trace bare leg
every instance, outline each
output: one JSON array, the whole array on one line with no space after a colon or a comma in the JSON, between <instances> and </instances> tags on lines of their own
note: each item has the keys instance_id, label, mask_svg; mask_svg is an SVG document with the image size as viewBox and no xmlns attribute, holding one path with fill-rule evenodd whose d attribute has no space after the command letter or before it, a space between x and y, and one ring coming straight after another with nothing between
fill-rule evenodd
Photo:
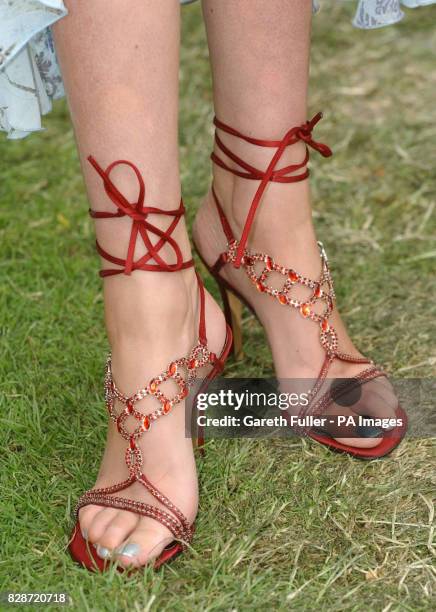
<instances>
[{"instance_id":1,"label":"bare leg","mask_svg":"<svg viewBox=\"0 0 436 612\"><path fill-rule=\"evenodd\" d=\"M145 179L147 205L165 209L176 209L180 201L180 183L178 165L177 120L178 112L179 0L130 1L128 11L123 1L96 0L82 3L67 2L70 15L55 26L56 46L61 62L85 180L92 209L114 212L114 206L107 197L100 178L85 159L91 153L104 168L117 159L127 159L136 164ZM135 271L131 276L122 275L105 278L104 285L106 323L112 351L114 378L126 395L133 393L166 368L173 359L186 355L197 341L198 291L193 268L176 273ZM197 510L197 482L191 442L184 435L184 408L182 404L146 434L142 443L147 477L193 521ZM168 530L150 518L140 518L133 513L88 505L80 511L80 524L91 542L99 545L103 556L123 544L136 544L121 561L138 565L158 555L172 537ZM119 435L111 421L109 425L107 445L96 486L108 486L127 477L124 455L126 443ZM96 223L97 238L107 252L125 259L132 221L126 217L118 219L99 219ZM118 187L132 203L138 197L138 184L133 173L127 167L118 167L111 176ZM211 341L219 351L223 324L218 308L208 296L208 328L217 330ZM184 221L180 220L173 236L181 247L185 260L189 259L190 249ZM122 495L157 505L156 501L136 482ZM149 221L162 229L167 228L172 218L151 214ZM159 254L169 263L175 263L174 252L166 245ZM145 247L137 240L135 260L145 253ZM114 267L102 260L103 267Z\"/></svg>"},{"instance_id":2,"label":"bare leg","mask_svg":"<svg viewBox=\"0 0 436 612\"><path fill-rule=\"evenodd\" d=\"M223 0L219 2L203 0L203 9L207 30L213 73L215 112L220 120L245 134L259 139L280 140L291 127L301 125L307 118L307 99L310 41L311 3L294 0ZM259 208L250 234L249 243L253 249L268 253L283 265L294 268L308 277L317 278L320 271L319 253L313 225L308 181L289 184L270 183ZM281 378L316 378L325 355L320 343L317 327L303 322L299 313L253 291L251 283L240 270L226 266L222 274L249 299L265 328L272 350L277 375ZM237 177L215 166L214 171L215 188L236 236L240 236L252 200L259 182ZM209 263L213 263L225 246L225 239L209 192L198 215L194 229L195 239ZM236 155L258 168L266 169L275 150L257 147L228 135L219 133L222 140ZM338 332L341 350L358 355L336 310L330 321ZM365 367L336 361L330 372L331 377L349 377L355 375ZM304 158L304 145L300 143L287 148L279 167L299 162ZM352 438L345 443L368 447L378 445L378 439L362 439ZM386 404L377 416L394 416L393 409Z\"/></svg>"}]
</instances>

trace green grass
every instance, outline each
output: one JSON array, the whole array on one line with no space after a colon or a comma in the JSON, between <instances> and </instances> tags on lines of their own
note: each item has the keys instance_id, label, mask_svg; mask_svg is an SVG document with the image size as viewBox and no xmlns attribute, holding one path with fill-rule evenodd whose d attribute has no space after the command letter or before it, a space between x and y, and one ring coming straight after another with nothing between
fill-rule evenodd
<instances>
[{"instance_id":1,"label":"green grass","mask_svg":"<svg viewBox=\"0 0 436 612\"><path fill-rule=\"evenodd\" d=\"M433 535L434 464L430 440L407 440L388 460L366 463L330 454L325 448L299 441L218 441L209 443L206 460L200 464L201 506L192 552L156 574L149 570L128 579L117 574L92 576L72 563L66 551L72 507L79 494L93 483L104 441L105 419L101 386L106 347L102 316L102 297L93 234L66 107L60 102L45 123L48 130L22 142L9 143L0 137L0 342L1 477L2 485L0 588L15 591L68 591L76 610L263 610L267 606L275 610L433 610L435 581ZM436 198L435 154L436 120L434 93L436 86L434 8L408 12L407 20L393 28L365 33L350 27L351 3L328 3L314 22L310 109L326 113L317 137L330 143L336 155L329 161L314 161L313 186L317 228L332 261L341 308L356 343L398 377L429 377L434 374L436 358L430 346L434 328L434 209ZM181 122L182 178L190 220L209 183L212 105L207 53L199 6L185 8L181 78ZM228 364L228 376L269 376L272 372L271 358L261 329L247 313L245 362ZM211 292L217 292L210 278L205 280Z\"/></svg>"}]
</instances>

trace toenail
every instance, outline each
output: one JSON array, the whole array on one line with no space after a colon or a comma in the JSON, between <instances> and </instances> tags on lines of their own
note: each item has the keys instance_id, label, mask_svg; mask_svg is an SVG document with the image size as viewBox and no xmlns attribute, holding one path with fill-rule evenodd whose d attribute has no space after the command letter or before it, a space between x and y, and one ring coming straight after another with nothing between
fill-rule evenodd
<instances>
[{"instance_id":1,"label":"toenail","mask_svg":"<svg viewBox=\"0 0 436 612\"><path fill-rule=\"evenodd\" d=\"M111 555L111 551L108 549L99 545L97 545L96 548L97 555L102 559L106 559L110 557Z\"/></svg>"},{"instance_id":2,"label":"toenail","mask_svg":"<svg viewBox=\"0 0 436 612\"><path fill-rule=\"evenodd\" d=\"M81 529L81 533L83 538L86 540L88 539L88 530L86 529Z\"/></svg>"},{"instance_id":3,"label":"toenail","mask_svg":"<svg viewBox=\"0 0 436 612\"><path fill-rule=\"evenodd\" d=\"M137 544L133 543L129 543L120 549L118 553L120 555L132 558L138 554L140 550L140 546Z\"/></svg>"},{"instance_id":4,"label":"toenail","mask_svg":"<svg viewBox=\"0 0 436 612\"><path fill-rule=\"evenodd\" d=\"M356 433L359 437L366 438L377 438L383 436L383 431L380 427L369 425L361 425L356 427Z\"/></svg>"}]
</instances>

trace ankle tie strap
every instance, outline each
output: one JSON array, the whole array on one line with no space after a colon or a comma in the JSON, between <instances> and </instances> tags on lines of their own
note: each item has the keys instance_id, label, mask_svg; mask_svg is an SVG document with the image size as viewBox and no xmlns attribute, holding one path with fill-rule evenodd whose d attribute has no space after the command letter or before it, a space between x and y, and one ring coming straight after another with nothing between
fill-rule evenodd
<instances>
[{"instance_id":1,"label":"ankle tie strap","mask_svg":"<svg viewBox=\"0 0 436 612\"><path fill-rule=\"evenodd\" d=\"M91 217L97 219L129 216L132 220L132 226L126 259L117 258L105 251L97 241L96 248L101 257L123 268L104 269L99 272L101 277L111 276L124 273L129 276L134 270L173 272L194 266L193 260L183 261L183 256L180 248L172 236L172 234L185 211L182 199L179 207L174 210L161 209L144 205L145 197L145 186L143 178L139 170L132 162L125 160L118 160L109 165L104 171L93 156L89 156L88 160L103 180L104 188L108 196L117 208L117 212L113 213L104 211L89 210ZM134 172L137 178L139 186L139 193L137 201L133 203L129 202L114 184L110 178L111 170L120 165L129 166ZM151 214L156 214L175 217L165 231L151 224L146 218ZM176 257L176 263L168 264L160 257L159 252L166 243L171 247ZM140 235L148 252L135 262L134 257L138 234ZM159 240L153 245L148 233L158 236ZM156 263L148 263L152 258Z\"/></svg>"},{"instance_id":2,"label":"ankle tie strap","mask_svg":"<svg viewBox=\"0 0 436 612\"><path fill-rule=\"evenodd\" d=\"M216 131L215 141L219 149L243 170L232 168L213 151L211 157L212 161L222 168L237 176L248 179L261 181L251 204L239 243L238 249L233 264L236 269L240 267L248 237L256 212L268 182L292 183L306 180L309 175L309 170L306 166L309 160L309 147L313 148L323 156L328 157L332 155L332 150L326 145L312 139L312 131L323 115L320 111L310 120L299 126L291 128L281 140L266 140L256 139L245 135L232 128L214 117L214 125L220 130L254 145L261 147L269 147L277 149L265 171L258 169L244 161L231 151L222 141ZM306 155L302 162L275 169L286 148L300 141L306 143ZM300 170L304 170L298 174L292 174Z\"/></svg>"}]
</instances>

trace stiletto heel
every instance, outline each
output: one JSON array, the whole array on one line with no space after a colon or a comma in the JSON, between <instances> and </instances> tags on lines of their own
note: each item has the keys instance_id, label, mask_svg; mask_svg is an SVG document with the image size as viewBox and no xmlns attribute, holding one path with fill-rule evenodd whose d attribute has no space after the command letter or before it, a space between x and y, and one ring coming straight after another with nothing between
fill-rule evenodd
<instances>
[{"instance_id":1,"label":"stiletto heel","mask_svg":"<svg viewBox=\"0 0 436 612\"><path fill-rule=\"evenodd\" d=\"M233 342L232 350L235 360L241 360L244 355L243 350L242 317L243 305L236 295L229 290L225 288L223 284L218 283L222 299L225 317L227 324L232 328Z\"/></svg>"},{"instance_id":2,"label":"stiletto heel","mask_svg":"<svg viewBox=\"0 0 436 612\"><path fill-rule=\"evenodd\" d=\"M205 454L204 444L205 446L204 426L200 424L199 418L199 412L197 406L197 398L199 394L205 392L212 381L222 373L224 369L225 362L232 349L233 343L233 337L231 328L227 323L226 328L227 331L225 343L220 358L218 358L213 354L213 367L211 371L202 382L193 402L193 411L196 417L196 437L193 438L195 447L203 458ZM227 357L225 359L221 358L223 354Z\"/></svg>"},{"instance_id":3,"label":"stiletto heel","mask_svg":"<svg viewBox=\"0 0 436 612\"><path fill-rule=\"evenodd\" d=\"M200 385L205 390L212 379L222 371L232 345L232 332L227 325L224 345L219 356L209 350L206 329L205 289L197 273L199 297L199 315L198 340L187 355L174 359L165 370L154 377L132 395L127 395L120 390L114 380L110 354L107 360L104 384L106 406L110 417L115 423L119 433L126 442L125 460L129 475L126 480L104 488L92 489L84 493L78 501L75 510L76 524L69 543L69 549L73 559L91 571L105 571L109 566L97 553L97 549L84 538L79 525L78 514L81 508L91 504L133 512L138 515L151 518L165 526L174 535L174 541L164 549L154 564L155 569L174 558L186 549L194 536L194 526L174 504L150 482L143 471L143 456L138 442L160 419L168 414L187 398L194 383L202 377L198 374L208 368L209 372ZM182 200L177 209L168 211L144 206L145 186L138 168L130 162L122 160L114 162L104 171L93 157L89 160L102 179L106 193L117 208L116 213L90 211L92 217L99 219L129 216L132 220L132 229L127 256L125 260L110 255L97 242L97 249L102 258L119 267L101 270L100 275L104 277L122 274L130 275L134 270L172 272L193 267L193 259L185 262L180 248L171 235L185 211ZM110 180L110 173L117 165L127 165L135 172L139 185L139 194L137 203L131 204ZM135 483L142 485L159 503L159 507L129 499L119 494ZM149 214L159 214L175 217L166 231L152 225L147 218ZM176 264L167 264L158 253L164 245L169 245L175 254ZM151 413L143 414L136 404L147 397L153 398L156 407ZM139 260L134 261L135 247L138 236L142 238L147 251ZM174 395L168 396L162 384L170 380L174 387ZM159 240L153 244L148 233L154 234ZM201 440L199 435L198 442L201 447ZM125 570L118 566L119 571Z\"/></svg>"},{"instance_id":4,"label":"stiletto heel","mask_svg":"<svg viewBox=\"0 0 436 612\"><path fill-rule=\"evenodd\" d=\"M220 153L212 152L211 159L220 168L241 178L259 182L240 239L236 238L213 185L212 196L221 225L227 241L227 248L211 266L207 265L198 248L199 255L220 287L227 321L233 330L236 355L242 356L242 342L240 309L241 301L256 314L247 298L240 295L237 289L220 275L221 269L228 264L243 271L257 291L276 300L284 307L296 309L303 319L318 326L319 338L325 357L314 386L310 391L308 405L301 409L298 422L305 422L304 417L319 416L336 400L358 387L362 387L370 381L386 376L382 369L375 365L371 360L342 352L339 347L337 334L330 321L335 304L335 294L327 257L323 245L319 243L321 272L317 279L309 279L294 269L276 262L269 254L253 251L247 248L247 242L257 209L269 182L290 183L302 181L308 178L309 146L327 158L333 153L328 146L312 139L312 131L323 115L319 112L311 120L290 129L281 140L274 141L262 140L245 135L214 117L215 143ZM402 441L407 429L407 414L398 406L396 410L397 427L384 434L383 440L374 448L361 448L343 444L328 435L323 435L307 425L297 427L299 432L334 450L344 452L359 458L374 459L387 455ZM265 171L249 164L235 154L222 140L218 132L243 140L251 145L276 149ZM344 383L326 391L324 384L334 360L366 366L353 378L345 379ZM306 146L306 153L302 162L276 168L286 148L302 141ZM294 287L308 291L308 297L303 301L295 295ZM270 274L280 279L280 283L270 284L269 279Z\"/></svg>"},{"instance_id":5,"label":"stiletto heel","mask_svg":"<svg viewBox=\"0 0 436 612\"><path fill-rule=\"evenodd\" d=\"M197 451L201 458L204 458L205 454L205 450L204 446L205 444L205 440L204 427L200 424L199 419L200 414L197 407L196 398L194 400L193 410L194 420L195 418L192 434L192 442L194 450ZM195 430L195 435L193 434Z\"/></svg>"}]
</instances>

